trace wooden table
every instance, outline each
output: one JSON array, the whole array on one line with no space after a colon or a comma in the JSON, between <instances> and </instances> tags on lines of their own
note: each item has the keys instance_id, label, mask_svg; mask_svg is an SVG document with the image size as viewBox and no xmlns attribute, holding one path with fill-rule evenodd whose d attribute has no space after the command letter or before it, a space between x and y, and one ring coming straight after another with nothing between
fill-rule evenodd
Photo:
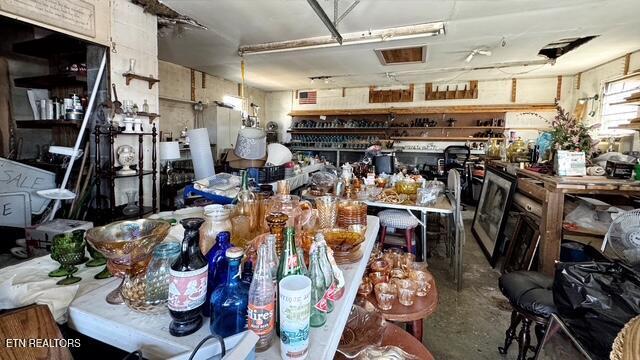
<instances>
[{"instance_id":1,"label":"wooden table","mask_svg":"<svg viewBox=\"0 0 640 360\"><path fill-rule=\"evenodd\" d=\"M384 328L382 339L380 346L396 346L408 353L415 356L419 359L424 360L434 360L433 356L425 346L420 341L409 335L406 331L391 323L387 323ZM339 360L348 359L343 355L337 352L334 359Z\"/></svg>"},{"instance_id":2,"label":"wooden table","mask_svg":"<svg viewBox=\"0 0 640 360\"><path fill-rule=\"evenodd\" d=\"M409 306L401 305L396 296L393 306L390 310L381 310L378 306L374 291L370 293L367 300L378 311L379 311L386 320L400 322L411 322L415 338L422 342L423 320L433 314L437 308L438 302L438 291L433 276L429 282L431 286L426 296L422 297L416 296L413 305Z\"/></svg>"},{"instance_id":3,"label":"wooden table","mask_svg":"<svg viewBox=\"0 0 640 360\"><path fill-rule=\"evenodd\" d=\"M493 169L517 176L517 190L522 193L542 203L542 216L540 224L541 243L539 260L540 270L547 275L553 276L555 269L555 261L559 259L562 234L563 216L565 195L570 194L584 195L589 194L601 194L631 196L640 196L640 182L631 180L609 179L603 176L565 177L553 176L519 168L517 164L491 160L486 164Z\"/></svg>"}]
</instances>

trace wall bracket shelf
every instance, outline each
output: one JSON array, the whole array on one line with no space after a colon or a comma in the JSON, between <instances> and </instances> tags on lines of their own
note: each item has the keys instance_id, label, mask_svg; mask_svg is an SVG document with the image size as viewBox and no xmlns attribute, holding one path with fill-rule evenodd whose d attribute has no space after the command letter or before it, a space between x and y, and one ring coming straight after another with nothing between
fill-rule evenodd
<instances>
[{"instance_id":1,"label":"wall bracket shelf","mask_svg":"<svg viewBox=\"0 0 640 360\"><path fill-rule=\"evenodd\" d=\"M134 79L148 82L148 88L151 89L155 83L159 82L160 80L152 77L144 76L132 73L123 73L123 77L125 77L127 86L129 85L132 79Z\"/></svg>"}]
</instances>

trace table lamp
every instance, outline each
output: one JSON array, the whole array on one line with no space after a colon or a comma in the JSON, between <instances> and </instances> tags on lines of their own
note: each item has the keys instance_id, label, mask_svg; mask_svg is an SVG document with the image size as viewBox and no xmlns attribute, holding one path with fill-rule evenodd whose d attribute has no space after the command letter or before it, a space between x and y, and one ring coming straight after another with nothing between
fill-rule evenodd
<instances>
[{"instance_id":1,"label":"table lamp","mask_svg":"<svg viewBox=\"0 0 640 360\"><path fill-rule=\"evenodd\" d=\"M181 157L180 154L179 143L176 141L172 141L170 142L160 142L159 148L160 158L161 161L166 161L165 166L165 172L167 176L167 185L172 185L172 160L178 159Z\"/></svg>"}]
</instances>

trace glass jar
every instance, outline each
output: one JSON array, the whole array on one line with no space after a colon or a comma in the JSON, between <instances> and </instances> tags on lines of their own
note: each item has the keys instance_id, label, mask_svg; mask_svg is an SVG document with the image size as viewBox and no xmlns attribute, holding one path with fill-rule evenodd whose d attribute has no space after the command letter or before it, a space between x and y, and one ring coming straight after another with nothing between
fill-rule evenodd
<instances>
[{"instance_id":1,"label":"glass jar","mask_svg":"<svg viewBox=\"0 0 640 360\"><path fill-rule=\"evenodd\" d=\"M511 162L518 162L521 160L527 160L527 156L528 152L526 143L519 137L515 142L510 145L507 152L508 160Z\"/></svg>"},{"instance_id":2,"label":"glass jar","mask_svg":"<svg viewBox=\"0 0 640 360\"><path fill-rule=\"evenodd\" d=\"M216 204L212 205L204 206L205 221L200 230L200 240L199 244L202 254L206 256L209 251L214 244L217 234L223 231L232 231L232 223L230 219L231 211L222 205Z\"/></svg>"},{"instance_id":3,"label":"glass jar","mask_svg":"<svg viewBox=\"0 0 640 360\"><path fill-rule=\"evenodd\" d=\"M179 255L181 251L179 242L166 242L158 245L154 251L152 259L147 269L146 276L146 297L148 302L156 304L167 303L170 275L169 273L171 265Z\"/></svg>"}]
</instances>

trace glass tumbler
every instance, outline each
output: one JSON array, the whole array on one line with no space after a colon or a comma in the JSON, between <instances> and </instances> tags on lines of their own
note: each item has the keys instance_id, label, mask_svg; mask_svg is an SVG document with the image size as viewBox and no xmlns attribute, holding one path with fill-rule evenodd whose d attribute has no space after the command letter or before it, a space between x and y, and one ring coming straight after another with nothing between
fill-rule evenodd
<instances>
[{"instance_id":1,"label":"glass tumbler","mask_svg":"<svg viewBox=\"0 0 640 360\"><path fill-rule=\"evenodd\" d=\"M427 295L429 290L431 286L429 282L429 277L425 271L417 270L411 270L409 274L409 279L413 280L417 286L416 291L416 295L422 297Z\"/></svg>"},{"instance_id":2,"label":"glass tumbler","mask_svg":"<svg viewBox=\"0 0 640 360\"><path fill-rule=\"evenodd\" d=\"M318 212L318 219L319 225L321 229L334 228L336 224L337 218L337 205L338 201L337 197L333 196L322 196L315 199L316 205Z\"/></svg>"},{"instance_id":3,"label":"glass tumbler","mask_svg":"<svg viewBox=\"0 0 640 360\"><path fill-rule=\"evenodd\" d=\"M393 306L394 301L396 297L396 288L393 284L387 283L380 283L375 285L374 289L378 306L382 311L390 310Z\"/></svg>"},{"instance_id":4,"label":"glass tumbler","mask_svg":"<svg viewBox=\"0 0 640 360\"><path fill-rule=\"evenodd\" d=\"M166 242L158 245L154 250L153 257L147 268L146 279L146 299L149 303L158 304L167 302L170 276L170 268L172 264L179 255L181 250L180 242Z\"/></svg>"},{"instance_id":5,"label":"glass tumbler","mask_svg":"<svg viewBox=\"0 0 640 360\"><path fill-rule=\"evenodd\" d=\"M417 287L414 281L406 279L398 279L394 281L397 288L398 296L398 300L401 304L405 306L409 306L413 305L415 299L416 293L416 289Z\"/></svg>"}]
</instances>

